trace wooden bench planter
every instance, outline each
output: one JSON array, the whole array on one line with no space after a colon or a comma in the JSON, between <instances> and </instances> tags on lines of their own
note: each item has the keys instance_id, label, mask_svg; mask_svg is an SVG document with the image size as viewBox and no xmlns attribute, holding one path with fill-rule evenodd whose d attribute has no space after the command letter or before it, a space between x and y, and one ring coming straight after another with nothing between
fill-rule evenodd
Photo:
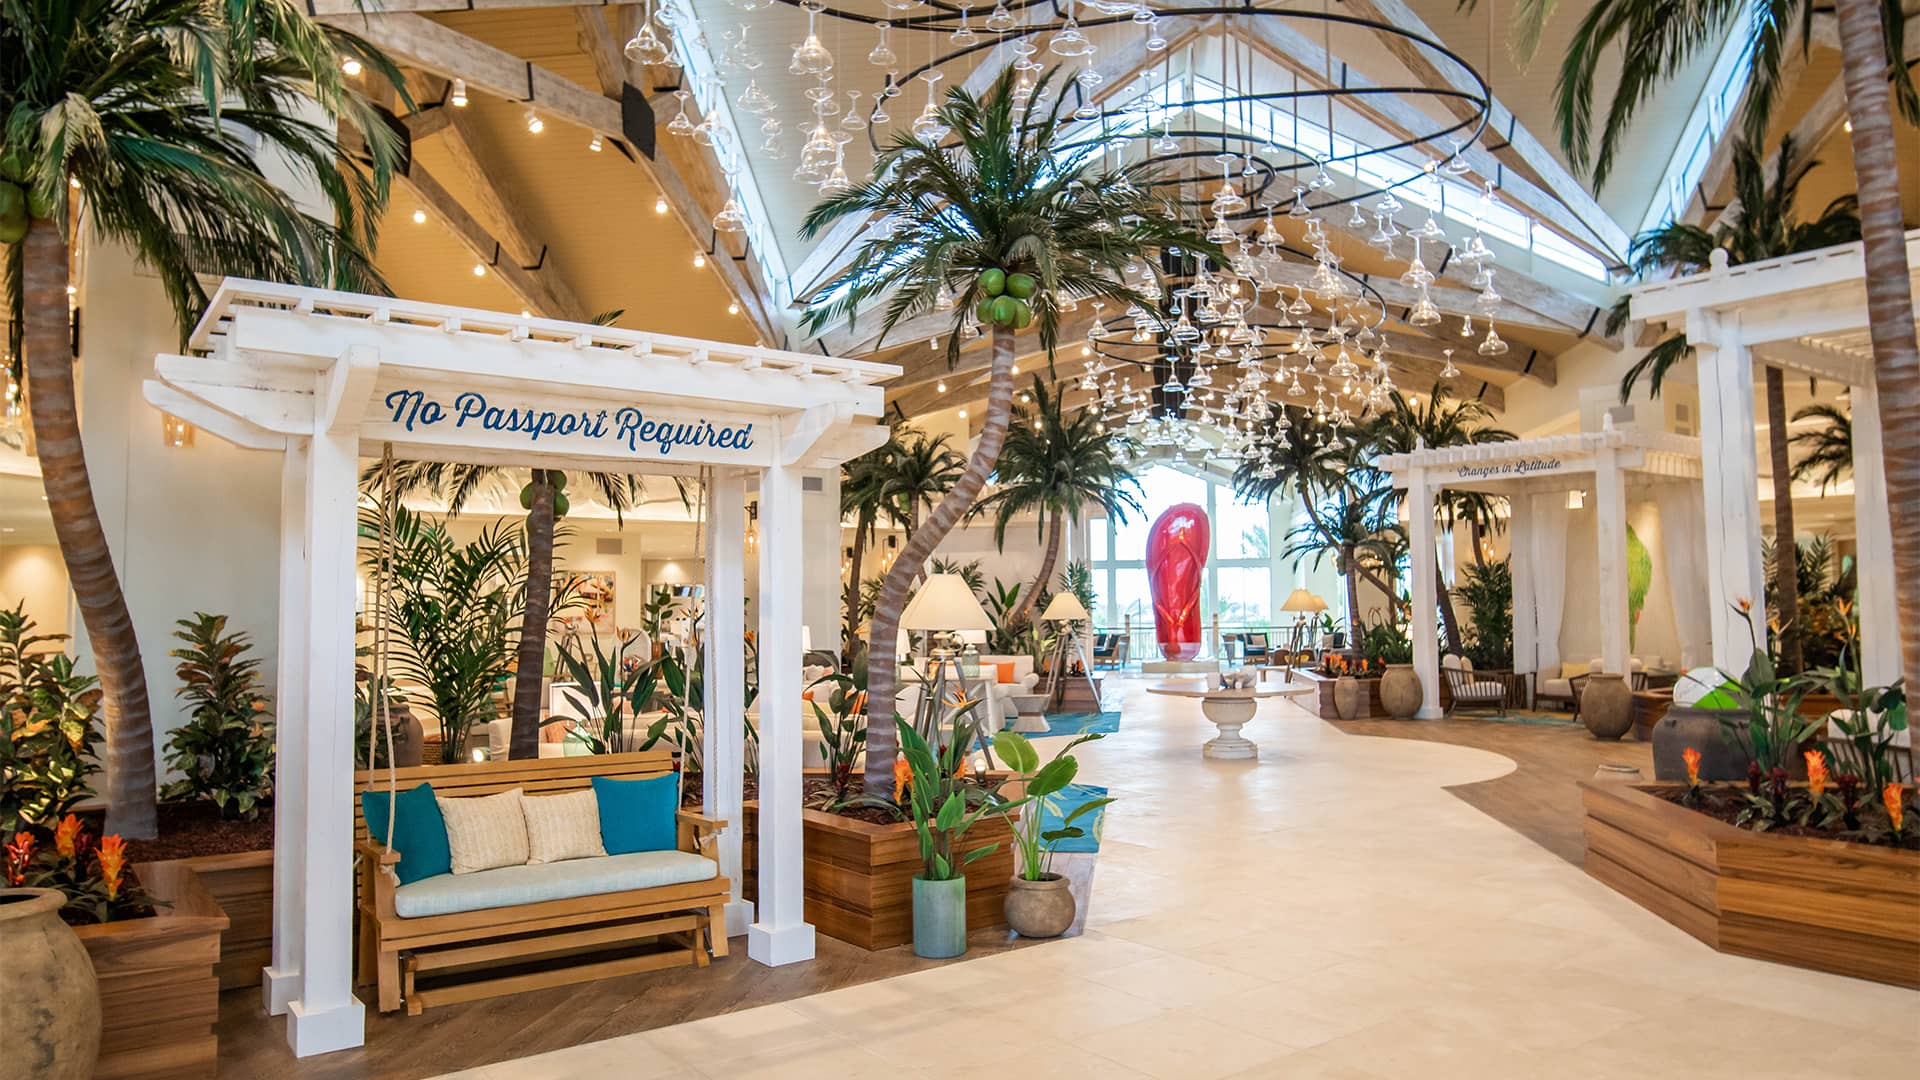
<instances>
[{"instance_id":1,"label":"wooden bench planter","mask_svg":"<svg viewBox=\"0 0 1920 1080\"><path fill-rule=\"evenodd\" d=\"M218 1042L214 1029L220 985L215 973L228 918L192 870L177 861L136 865L132 872L158 908L156 916L74 928L91 957L100 990L103 1032L94 1080L182 1080L215 1076Z\"/></svg>"},{"instance_id":2,"label":"wooden bench planter","mask_svg":"<svg viewBox=\"0 0 1920 1080\"><path fill-rule=\"evenodd\" d=\"M907 944L912 940L912 878L922 867L915 830L911 823L880 825L813 810L803 810L805 917L819 932L871 951ZM999 817L983 817L969 833L967 848L998 840L997 850L967 866L967 917L970 930L1004 925L1003 905L1015 869L1010 827ZM743 890L747 899L757 900L757 802L747 802L744 809Z\"/></svg>"},{"instance_id":3,"label":"wooden bench planter","mask_svg":"<svg viewBox=\"0 0 1920 1080\"><path fill-rule=\"evenodd\" d=\"M1920 989L1920 853L1816 838L1751 832L1667 801L1636 786L1583 782L1587 872L1718 951Z\"/></svg>"},{"instance_id":4,"label":"wooden bench planter","mask_svg":"<svg viewBox=\"0 0 1920 1080\"><path fill-rule=\"evenodd\" d=\"M411 1015L433 1006L678 966L702 967L727 953L723 906L730 898L730 882L724 878L415 918L400 917L395 910L396 882L387 868L400 859L370 837L356 796L355 827L359 858L359 980L376 984L380 1012L406 1007ZM438 796L481 796L519 788L530 797L588 789L594 776L638 780L672 773L670 752L634 753L398 769L395 782L400 791L429 781ZM714 837L723 824L682 809L677 818L678 849L715 858ZM356 772L355 793L388 788L386 770Z\"/></svg>"}]
</instances>

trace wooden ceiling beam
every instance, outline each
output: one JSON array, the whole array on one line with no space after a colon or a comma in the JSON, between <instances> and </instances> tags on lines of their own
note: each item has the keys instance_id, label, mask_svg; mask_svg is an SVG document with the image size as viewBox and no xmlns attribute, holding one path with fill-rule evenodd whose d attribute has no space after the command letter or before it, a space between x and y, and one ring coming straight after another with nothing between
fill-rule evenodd
<instances>
[{"instance_id":1,"label":"wooden ceiling beam","mask_svg":"<svg viewBox=\"0 0 1920 1080\"><path fill-rule=\"evenodd\" d=\"M512 101L523 102L550 117L625 143L622 103L521 58L415 13L328 14L322 20L356 32L396 59L446 78L462 77L470 88ZM634 161L649 172L696 247L705 252L712 240L711 216L719 208L703 209L679 168L664 154L651 160L635 152ZM766 344L779 345L785 336L774 316L770 297L741 264L753 262L716 253L709 261Z\"/></svg>"},{"instance_id":2,"label":"wooden ceiling beam","mask_svg":"<svg viewBox=\"0 0 1920 1080\"><path fill-rule=\"evenodd\" d=\"M503 247L479 220L458 203L428 170L415 162L409 171L399 176L400 183L409 189L425 210L449 229L480 262L488 265L514 295L535 315L575 322L586 322L590 315L548 268L527 268L504 253Z\"/></svg>"}]
</instances>

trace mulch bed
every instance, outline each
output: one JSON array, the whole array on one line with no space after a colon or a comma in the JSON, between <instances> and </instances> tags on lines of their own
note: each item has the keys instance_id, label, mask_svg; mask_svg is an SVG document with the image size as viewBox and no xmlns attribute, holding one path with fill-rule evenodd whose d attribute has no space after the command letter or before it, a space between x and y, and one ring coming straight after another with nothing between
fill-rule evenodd
<instances>
[{"instance_id":1,"label":"mulch bed","mask_svg":"<svg viewBox=\"0 0 1920 1080\"><path fill-rule=\"evenodd\" d=\"M1685 806L1686 787L1645 787L1640 789L1658 798L1733 825L1739 814L1747 805L1744 791L1731 787L1704 787L1702 801L1698 806ZM1861 844L1867 846L1892 847L1920 851L1920 824L1909 807L1908 828L1898 843L1869 842L1856 832L1791 824L1776 824L1764 831L1771 835L1796 836Z\"/></svg>"},{"instance_id":2,"label":"mulch bed","mask_svg":"<svg viewBox=\"0 0 1920 1080\"><path fill-rule=\"evenodd\" d=\"M187 803L161 803L157 809L158 835L155 840L128 840L129 861L135 863L268 850L273 847L274 821L272 805L265 805L254 820L224 820L213 804L202 802ZM103 826L102 812L86 814L88 829L98 835Z\"/></svg>"},{"instance_id":3,"label":"mulch bed","mask_svg":"<svg viewBox=\"0 0 1920 1080\"><path fill-rule=\"evenodd\" d=\"M878 808L862 807L840 810L834 815L877 825L895 824L902 820L900 816ZM701 786L702 780L701 774L687 773L683 781L682 807L697 808L702 804ZM804 782L803 791L808 798L831 788L830 782L821 777L809 777ZM744 801L757 801L757 777L747 775L744 779Z\"/></svg>"}]
</instances>

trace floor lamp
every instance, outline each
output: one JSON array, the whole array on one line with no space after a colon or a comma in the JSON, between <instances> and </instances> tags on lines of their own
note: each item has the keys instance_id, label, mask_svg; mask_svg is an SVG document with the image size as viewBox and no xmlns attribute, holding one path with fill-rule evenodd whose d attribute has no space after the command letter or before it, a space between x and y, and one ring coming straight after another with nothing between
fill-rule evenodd
<instances>
[{"instance_id":1,"label":"floor lamp","mask_svg":"<svg viewBox=\"0 0 1920 1080\"><path fill-rule=\"evenodd\" d=\"M1285 676L1286 681L1291 681L1292 669L1303 646L1303 630L1309 630L1315 615L1325 611L1328 605L1323 599L1303 588L1296 588L1287 598L1280 609L1284 612L1293 612L1297 616L1290 634L1288 663Z\"/></svg>"},{"instance_id":2,"label":"floor lamp","mask_svg":"<svg viewBox=\"0 0 1920 1080\"><path fill-rule=\"evenodd\" d=\"M1090 614L1075 594L1064 591L1055 595L1040 616L1041 621L1058 624L1060 628L1052 665L1052 699L1057 710L1063 697L1064 679L1070 677L1067 671L1068 659L1080 659L1082 669L1080 677L1086 681L1097 712L1100 708L1098 688L1092 681L1090 660L1080 653L1078 647L1078 624L1091 618Z\"/></svg>"}]
</instances>

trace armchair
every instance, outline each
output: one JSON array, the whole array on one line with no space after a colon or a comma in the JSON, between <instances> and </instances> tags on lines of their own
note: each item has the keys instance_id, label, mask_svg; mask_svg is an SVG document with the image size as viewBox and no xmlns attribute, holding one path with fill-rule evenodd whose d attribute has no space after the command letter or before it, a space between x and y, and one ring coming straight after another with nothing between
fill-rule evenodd
<instances>
[{"instance_id":1,"label":"armchair","mask_svg":"<svg viewBox=\"0 0 1920 1080\"><path fill-rule=\"evenodd\" d=\"M1453 699L1450 713L1458 713L1464 710L1492 710L1495 715L1505 716L1509 686L1506 671L1476 671L1470 658L1457 654L1449 654L1442 658L1441 669Z\"/></svg>"}]
</instances>

